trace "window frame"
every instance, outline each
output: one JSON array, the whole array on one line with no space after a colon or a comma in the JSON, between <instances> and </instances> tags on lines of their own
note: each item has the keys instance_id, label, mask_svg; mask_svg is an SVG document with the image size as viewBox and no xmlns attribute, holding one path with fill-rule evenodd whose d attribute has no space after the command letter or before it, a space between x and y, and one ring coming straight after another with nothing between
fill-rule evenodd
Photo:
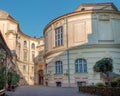
<instances>
[{"instance_id":1,"label":"window frame","mask_svg":"<svg viewBox=\"0 0 120 96\"><path fill-rule=\"evenodd\" d=\"M31 45L31 49L35 50L35 43L32 43Z\"/></svg>"},{"instance_id":2,"label":"window frame","mask_svg":"<svg viewBox=\"0 0 120 96\"><path fill-rule=\"evenodd\" d=\"M56 61L55 64L55 74L63 74L63 66L62 61Z\"/></svg>"},{"instance_id":3,"label":"window frame","mask_svg":"<svg viewBox=\"0 0 120 96\"><path fill-rule=\"evenodd\" d=\"M32 60L34 63L35 56L35 52L32 52Z\"/></svg>"},{"instance_id":4,"label":"window frame","mask_svg":"<svg viewBox=\"0 0 120 96\"><path fill-rule=\"evenodd\" d=\"M28 56L28 52L26 51L22 51L24 52L23 55L23 60L26 61L27 61Z\"/></svg>"},{"instance_id":5,"label":"window frame","mask_svg":"<svg viewBox=\"0 0 120 96\"><path fill-rule=\"evenodd\" d=\"M87 61L85 59L79 58L80 59L76 59L75 62L75 73L87 73Z\"/></svg>"},{"instance_id":6,"label":"window frame","mask_svg":"<svg viewBox=\"0 0 120 96\"><path fill-rule=\"evenodd\" d=\"M24 47L27 47L27 41L24 41Z\"/></svg>"},{"instance_id":7,"label":"window frame","mask_svg":"<svg viewBox=\"0 0 120 96\"><path fill-rule=\"evenodd\" d=\"M63 45L63 26L61 26L55 29L55 47L58 47Z\"/></svg>"},{"instance_id":8,"label":"window frame","mask_svg":"<svg viewBox=\"0 0 120 96\"><path fill-rule=\"evenodd\" d=\"M26 71L27 68L25 64L23 66L23 71Z\"/></svg>"}]
</instances>

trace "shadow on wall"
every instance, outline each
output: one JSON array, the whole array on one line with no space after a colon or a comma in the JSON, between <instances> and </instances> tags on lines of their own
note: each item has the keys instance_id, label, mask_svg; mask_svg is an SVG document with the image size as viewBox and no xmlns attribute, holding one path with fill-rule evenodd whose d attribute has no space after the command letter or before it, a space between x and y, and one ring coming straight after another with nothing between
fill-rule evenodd
<instances>
[{"instance_id":1,"label":"shadow on wall","mask_svg":"<svg viewBox=\"0 0 120 96\"><path fill-rule=\"evenodd\" d=\"M38 57L37 55L34 59L35 69L34 75L35 77L34 76L35 80L34 84L37 85L44 85L45 81L44 83L44 60L43 55L44 57L44 51L39 51Z\"/></svg>"},{"instance_id":2,"label":"shadow on wall","mask_svg":"<svg viewBox=\"0 0 120 96\"><path fill-rule=\"evenodd\" d=\"M106 53L104 53L103 45L104 45L104 48L111 48L111 46L110 44L82 44L84 45L80 45L73 47L72 47L67 50L62 51L58 50L51 51L45 54L44 58L45 60L44 64L45 68L45 79L46 85L51 86L66 86L66 84L73 86L77 86L78 84L85 85L88 83L88 76L89 72L87 71L93 70L93 67L96 62L101 59L105 57L103 56L106 56ZM89 66L90 62L90 58L89 60L87 60L88 58L88 54L91 57L95 57L94 64L93 65L92 67ZM95 73L96 78L93 78L93 80L96 79L96 83L98 80L98 83L101 79L100 75L99 78L98 78ZM95 53L95 56L94 55L93 51L94 52L96 48L101 50L99 50L99 51ZM89 53L86 53L86 49L87 51ZM97 56L96 58L96 54L97 53L98 58ZM84 53L86 54L84 57ZM103 51L103 53L100 52ZM84 74L84 75L81 74L85 73ZM80 63L81 62L83 63ZM90 70L87 70L88 69ZM94 71L93 72L94 74Z\"/></svg>"},{"instance_id":3,"label":"shadow on wall","mask_svg":"<svg viewBox=\"0 0 120 96\"><path fill-rule=\"evenodd\" d=\"M83 83L87 83L87 78L88 80L87 73L87 64L85 65L83 69L86 69L84 70L83 71L84 75L84 79L80 80L80 76L82 75L77 74L77 75L74 73L80 73L78 69L80 68L75 68L79 66L77 65L75 65L75 61L78 59L87 61L81 56L80 58L81 53L78 58L75 58L73 57L79 54L75 52L73 56L72 50L73 51L75 50L80 51L88 46L88 47L90 46L83 44L85 45L81 45L74 47L69 48L68 50L60 51L56 50L58 51L48 52L49 53L45 54L44 58L45 60L44 64L45 68L44 72L45 72L44 74L45 78L45 82L46 86L58 86L56 87L68 86L70 85L74 87L75 86L77 86L78 82L82 82L83 80ZM73 81L73 77L74 79L74 85L72 81ZM73 60L74 62L74 63L70 61ZM79 77L79 81L78 79Z\"/></svg>"},{"instance_id":4,"label":"shadow on wall","mask_svg":"<svg viewBox=\"0 0 120 96\"><path fill-rule=\"evenodd\" d=\"M18 73L20 75L19 86L29 85L26 79L21 71L20 71L20 69L18 68L18 66L17 66L17 69L18 69L17 71L18 71ZM17 65L17 64L16 64Z\"/></svg>"}]
</instances>

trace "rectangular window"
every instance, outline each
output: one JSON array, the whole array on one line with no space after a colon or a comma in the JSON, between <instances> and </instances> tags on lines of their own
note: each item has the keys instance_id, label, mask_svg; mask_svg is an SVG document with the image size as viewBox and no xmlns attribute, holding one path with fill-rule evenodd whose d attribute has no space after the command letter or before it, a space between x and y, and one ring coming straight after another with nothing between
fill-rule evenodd
<instances>
[{"instance_id":1,"label":"rectangular window","mask_svg":"<svg viewBox=\"0 0 120 96\"><path fill-rule=\"evenodd\" d=\"M55 65L55 73L58 74L62 74L63 73L63 69L62 62L61 61L57 61Z\"/></svg>"},{"instance_id":2,"label":"rectangular window","mask_svg":"<svg viewBox=\"0 0 120 96\"><path fill-rule=\"evenodd\" d=\"M23 58L26 62L27 60L27 53L28 52L24 51L24 56Z\"/></svg>"},{"instance_id":3,"label":"rectangular window","mask_svg":"<svg viewBox=\"0 0 120 96\"><path fill-rule=\"evenodd\" d=\"M26 71L26 65L23 65L23 71Z\"/></svg>"},{"instance_id":4,"label":"rectangular window","mask_svg":"<svg viewBox=\"0 0 120 96\"><path fill-rule=\"evenodd\" d=\"M56 29L55 32L55 46L57 47L58 46L62 46L63 44L63 27L60 27Z\"/></svg>"},{"instance_id":5,"label":"rectangular window","mask_svg":"<svg viewBox=\"0 0 120 96\"><path fill-rule=\"evenodd\" d=\"M36 53L32 52L32 59L34 63L35 54Z\"/></svg>"},{"instance_id":6,"label":"rectangular window","mask_svg":"<svg viewBox=\"0 0 120 96\"><path fill-rule=\"evenodd\" d=\"M34 71L34 67L32 65L32 71Z\"/></svg>"}]
</instances>

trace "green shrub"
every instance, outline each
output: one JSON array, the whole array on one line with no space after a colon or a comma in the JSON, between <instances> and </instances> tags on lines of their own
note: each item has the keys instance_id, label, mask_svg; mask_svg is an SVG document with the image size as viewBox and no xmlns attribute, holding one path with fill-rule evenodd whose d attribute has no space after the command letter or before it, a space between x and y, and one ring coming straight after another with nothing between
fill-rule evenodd
<instances>
[{"instance_id":1,"label":"green shrub","mask_svg":"<svg viewBox=\"0 0 120 96\"><path fill-rule=\"evenodd\" d=\"M117 77L115 80L118 82L120 82L120 77Z\"/></svg>"},{"instance_id":2,"label":"green shrub","mask_svg":"<svg viewBox=\"0 0 120 96\"><path fill-rule=\"evenodd\" d=\"M9 72L8 75L9 79L8 80L9 84L14 86L18 84L17 83L19 82L19 75L17 73L13 72Z\"/></svg>"},{"instance_id":3,"label":"green shrub","mask_svg":"<svg viewBox=\"0 0 120 96\"><path fill-rule=\"evenodd\" d=\"M117 82L117 87L120 87L120 77L118 77L114 80Z\"/></svg>"},{"instance_id":4,"label":"green shrub","mask_svg":"<svg viewBox=\"0 0 120 96\"><path fill-rule=\"evenodd\" d=\"M6 71L5 73L6 67L5 66L1 66L0 69L0 89L3 89L5 86L7 77L6 79Z\"/></svg>"},{"instance_id":5,"label":"green shrub","mask_svg":"<svg viewBox=\"0 0 120 96\"><path fill-rule=\"evenodd\" d=\"M104 87L105 86L102 82L98 82L97 84L96 82L96 87Z\"/></svg>"},{"instance_id":6,"label":"green shrub","mask_svg":"<svg viewBox=\"0 0 120 96\"><path fill-rule=\"evenodd\" d=\"M110 83L111 87L117 87L117 83L118 85L117 81L113 80L115 81L111 81Z\"/></svg>"}]
</instances>

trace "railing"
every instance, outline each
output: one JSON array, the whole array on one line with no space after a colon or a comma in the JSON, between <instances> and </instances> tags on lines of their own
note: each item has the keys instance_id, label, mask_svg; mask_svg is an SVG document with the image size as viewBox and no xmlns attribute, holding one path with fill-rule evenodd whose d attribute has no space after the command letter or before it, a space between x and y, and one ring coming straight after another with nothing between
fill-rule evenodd
<instances>
[{"instance_id":1,"label":"railing","mask_svg":"<svg viewBox=\"0 0 120 96\"><path fill-rule=\"evenodd\" d=\"M0 96L4 96L5 94L5 89L1 89L3 90L0 90Z\"/></svg>"}]
</instances>

